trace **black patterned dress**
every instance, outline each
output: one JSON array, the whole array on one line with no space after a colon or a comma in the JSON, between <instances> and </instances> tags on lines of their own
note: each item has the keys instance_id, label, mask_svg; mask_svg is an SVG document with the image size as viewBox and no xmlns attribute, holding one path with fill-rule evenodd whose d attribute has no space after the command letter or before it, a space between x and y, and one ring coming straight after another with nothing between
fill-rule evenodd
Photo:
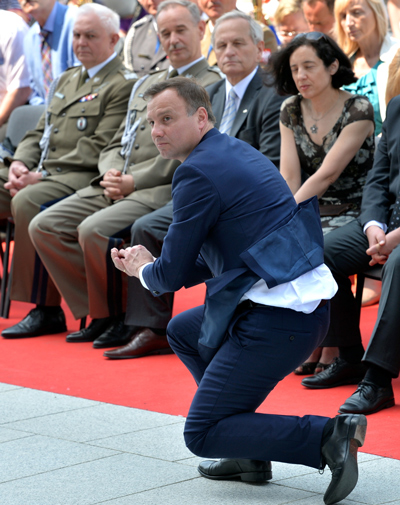
<instances>
[{"instance_id":1,"label":"black patterned dress","mask_svg":"<svg viewBox=\"0 0 400 505\"><path fill-rule=\"evenodd\" d=\"M293 131L294 137L301 166L303 182L317 171L329 151L345 126L359 120L369 120L374 121L374 110L368 99L363 96L355 95L345 101L342 113L331 130L323 139L323 145L316 144L310 137L303 120L300 104L302 99L301 94L288 98L282 105L280 119L282 123ZM321 216L322 227L325 234L355 219L360 212L362 193L368 172L373 164L375 145L374 134L367 137L359 150L338 178L327 190L319 200L321 211L324 206L351 204L351 208L338 216Z\"/></svg>"}]
</instances>

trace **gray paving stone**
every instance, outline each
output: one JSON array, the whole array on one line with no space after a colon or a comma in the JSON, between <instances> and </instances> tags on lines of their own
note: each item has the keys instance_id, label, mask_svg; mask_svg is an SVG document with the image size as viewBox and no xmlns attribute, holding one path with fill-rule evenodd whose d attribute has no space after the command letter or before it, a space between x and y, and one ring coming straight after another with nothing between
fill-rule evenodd
<instances>
[{"instance_id":1,"label":"gray paving stone","mask_svg":"<svg viewBox=\"0 0 400 505\"><path fill-rule=\"evenodd\" d=\"M92 407L59 413L12 423L13 427L20 430L79 442L84 442L148 429L154 427L185 422L181 417L107 404L99 404Z\"/></svg>"},{"instance_id":2,"label":"gray paving stone","mask_svg":"<svg viewBox=\"0 0 400 505\"><path fill-rule=\"evenodd\" d=\"M17 389L23 389L19 386L11 385L10 384L0 383L0 393L9 391Z\"/></svg>"},{"instance_id":3,"label":"gray paving stone","mask_svg":"<svg viewBox=\"0 0 400 505\"><path fill-rule=\"evenodd\" d=\"M8 428L0 427L0 443L27 437L32 436L31 434Z\"/></svg>"},{"instance_id":4,"label":"gray paving stone","mask_svg":"<svg viewBox=\"0 0 400 505\"><path fill-rule=\"evenodd\" d=\"M88 407L98 404L98 402L47 392L30 389L20 389L10 390L1 394L0 409L0 425L24 419L28 419L43 416L53 413Z\"/></svg>"},{"instance_id":5,"label":"gray paving stone","mask_svg":"<svg viewBox=\"0 0 400 505\"><path fill-rule=\"evenodd\" d=\"M98 446L144 455L169 461L176 461L193 456L191 452L185 446L183 435L184 423L179 423L128 434L94 441L92 443Z\"/></svg>"},{"instance_id":6,"label":"gray paving stone","mask_svg":"<svg viewBox=\"0 0 400 505\"><path fill-rule=\"evenodd\" d=\"M1 458L0 456L0 482L5 482L50 471L61 468L115 455L117 451L72 442L34 435L29 437L4 443L0 445Z\"/></svg>"},{"instance_id":7,"label":"gray paving stone","mask_svg":"<svg viewBox=\"0 0 400 505\"><path fill-rule=\"evenodd\" d=\"M200 478L192 481L188 481L141 493L137 495L132 495L104 502L104 505L154 505L158 504L185 505L278 505L297 503L303 499L310 500L314 494L300 490L295 490L274 484L254 485L235 482L212 481ZM320 494L315 503L321 505L322 501ZM312 501L306 501L311 505Z\"/></svg>"},{"instance_id":8,"label":"gray paving stone","mask_svg":"<svg viewBox=\"0 0 400 505\"><path fill-rule=\"evenodd\" d=\"M80 464L30 477L16 481L0 484L1 505L90 505L125 496L136 494L138 498L137 504L141 503L140 493L146 490L161 488L167 485L187 480L192 478L192 469L171 463L129 454L122 454L87 463ZM164 502L160 500L154 503L160 504Z\"/></svg>"},{"instance_id":9,"label":"gray paving stone","mask_svg":"<svg viewBox=\"0 0 400 505\"><path fill-rule=\"evenodd\" d=\"M400 467L400 461L383 458L379 458L363 462L359 464L359 478L357 486L349 496L348 500L359 503L374 505L389 503L400 498L400 487L399 483ZM313 474L305 475L289 478L279 482L287 486L323 494L329 484L331 476L329 469L327 468L323 475Z\"/></svg>"}]
</instances>

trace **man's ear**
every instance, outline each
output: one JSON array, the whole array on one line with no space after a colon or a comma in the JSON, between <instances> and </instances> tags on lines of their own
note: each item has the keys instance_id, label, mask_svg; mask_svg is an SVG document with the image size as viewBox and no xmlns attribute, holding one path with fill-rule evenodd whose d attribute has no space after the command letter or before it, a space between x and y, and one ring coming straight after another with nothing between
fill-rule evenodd
<instances>
[{"instance_id":1,"label":"man's ear","mask_svg":"<svg viewBox=\"0 0 400 505\"><path fill-rule=\"evenodd\" d=\"M199 127L202 128L208 123L208 115L207 110L203 107L199 107L197 110L197 115L198 119Z\"/></svg>"},{"instance_id":2,"label":"man's ear","mask_svg":"<svg viewBox=\"0 0 400 505\"><path fill-rule=\"evenodd\" d=\"M112 47L116 47L115 46L118 42L120 37L117 33L114 33L110 35L110 39Z\"/></svg>"}]
</instances>

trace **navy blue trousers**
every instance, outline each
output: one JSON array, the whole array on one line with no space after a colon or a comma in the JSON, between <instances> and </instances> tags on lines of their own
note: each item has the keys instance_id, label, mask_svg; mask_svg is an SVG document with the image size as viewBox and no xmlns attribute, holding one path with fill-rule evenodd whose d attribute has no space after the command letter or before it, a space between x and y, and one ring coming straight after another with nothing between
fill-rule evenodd
<instances>
[{"instance_id":1,"label":"navy blue trousers","mask_svg":"<svg viewBox=\"0 0 400 505\"><path fill-rule=\"evenodd\" d=\"M206 364L199 356L197 345L204 309L203 305L180 314L172 319L167 328L168 339L171 347L192 374L198 386L186 421L184 435L187 447L197 456L209 458L240 458L301 464L316 468L321 466L321 441L323 429L329 418L310 415L299 417L256 413L255 411L279 382L307 359L311 352L324 340L329 324L329 303L308 315L288 309L269 307L257 307L244 310L239 306L232 321L225 341L210 363Z\"/></svg>"}]
</instances>

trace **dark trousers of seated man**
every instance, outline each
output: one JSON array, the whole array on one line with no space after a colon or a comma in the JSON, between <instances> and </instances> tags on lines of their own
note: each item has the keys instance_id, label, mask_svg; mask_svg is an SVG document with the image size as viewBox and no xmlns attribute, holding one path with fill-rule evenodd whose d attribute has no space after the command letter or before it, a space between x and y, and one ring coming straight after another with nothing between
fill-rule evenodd
<instances>
[{"instance_id":1,"label":"dark trousers of seated man","mask_svg":"<svg viewBox=\"0 0 400 505\"><path fill-rule=\"evenodd\" d=\"M167 293L158 297L154 297L148 290L144 290L139 280L134 277L128 277L127 307L125 322L128 325L159 330L165 330L172 316L172 312L174 293ZM166 205L136 220L131 229L131 246L140 244L144 246L156 257L160 257L163 242L168 230L169 226L172 222L173 210L172 201Z\"/></svg>"},{"instance_id":2,"label":"dark trousers of seated man","mask_svg":"<svg viewBox=\"0 0 400 505\"><path fill-rule=\"evenodd\" d=\"M309 314L271 306L248 308L247 304L239 305L228 329L226 339L209 364L203 361L198 352L198 343L204 308L200 306L175 316L168 325L167 334L171 347L192 374L198 386L186 421L184 434L186 445L197 456L211 458L248 458L264 461L277 461L307 465L319 469L321 462L321 438L328 418L309 415L303 417L265 414L255 412L275 386L305 360L324 338L329 324L329 303Z\"/></svg>"},{"instance_id":3,"label":"dark trousers of seated man","mask_svg":"<svg viewBox=\"0 0 400 505\"><path fill-rule=\"evenodd\" d=\"M339 287L338 292L331 301L331 321L327 336L322 345L327 346L339 346L341 351L361 349L358 353L362 355L362 345L359 324L359 313L351 287L349 276L362 272L369 268L370 257L365 253L369 246L367 238L359 221L355 220L347 225L335 230L324 237L325 263L331 270ZM390 255L382 270L382 289L377 318L363 361L381 367L395 377L399 376L400 362L400 313L399 309L400 293L400 247L396 247Z\"/></svg>"}]
</instances>

